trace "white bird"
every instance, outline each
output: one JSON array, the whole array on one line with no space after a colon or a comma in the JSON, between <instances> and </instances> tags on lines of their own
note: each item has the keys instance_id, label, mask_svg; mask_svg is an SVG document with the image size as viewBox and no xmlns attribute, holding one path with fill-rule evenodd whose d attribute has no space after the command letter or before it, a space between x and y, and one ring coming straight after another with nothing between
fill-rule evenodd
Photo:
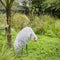
<instances>
[{"instance_id":1,"label":"white bird","mask_svg":"<svg viewBox=\"0 0 60 60\"><path fill-rule=\"evenodd\" d=\"M37 41L37 37L33 31L31 27L26 27L24 28L18 33L14 42L14 48L16 52L18 52L26 45L26 49L27 47L26 43L27 45L28 40L29 42L30 37L32 37L34 41Z\"/></svg>"}]
</instances>

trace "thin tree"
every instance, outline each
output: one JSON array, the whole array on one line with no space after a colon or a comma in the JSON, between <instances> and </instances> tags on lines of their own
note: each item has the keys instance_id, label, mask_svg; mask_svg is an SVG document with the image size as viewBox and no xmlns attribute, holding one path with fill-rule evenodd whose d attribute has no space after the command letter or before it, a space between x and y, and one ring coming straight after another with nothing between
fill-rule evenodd
<instances>
[{"instance_id":1,"label":"thin tree","mask_svg":"<svg viewBox=\"0 0 60 60\"><path fill-rule=\"evenodd\" d=\"M11 10L14 0L0 0L0 1L4 7L6 11L6 18L8 19L6 19L8 27L7 28L6 34L7 36L7 47L10 48L11 46Z\"/></svg>"}]
</instances>

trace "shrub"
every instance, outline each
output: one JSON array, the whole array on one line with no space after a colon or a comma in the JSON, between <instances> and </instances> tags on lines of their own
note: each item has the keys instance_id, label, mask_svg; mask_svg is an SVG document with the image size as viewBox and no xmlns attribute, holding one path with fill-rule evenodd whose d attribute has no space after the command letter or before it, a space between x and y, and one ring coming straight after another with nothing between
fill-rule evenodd
<instances>
[{"instance_id":1,"label":"shrub","mask_svg":"<svg viewBox=\"0 0 60 60\"><path fill-rule=\"evenodd\" d=\"M55 28L54 32L56 35L57 36L60 38L60 20L56 20L55 24Z\"/></svg>"},{"instance_id":2,"label":"shrub","mask_svg":"<svg viewBox=\"0 0 60 60\"><path fill-rule=\"evenodd\" d=\"M0 14L0 27L5 27L6 25L6 15L1 13Z\"/></svg>"},{"instance_id":3,"label":"shrub","mask_svg":"<svg viewBox=\"0 0 60 60\"><path fill-rule=\"evenodd\" d=\"M51 36L57 37L55 36L60 36L60 25L59 27L60 23L60 20L49 15L43 15L39 16L33 16L32 20L29 21L31 21L30 26L34 29L35 33L42 34L43 34L53 37ZM31 18L30 17L30 19L31 19Z\"/></svg>"},{"instance_id":4,"label":"shrub","mask_svg":"<svg viewBox=\"0 0 60 60\"><path fill-rule=\"evenodd\" d=\"M30 21L27 16L22 14L17 14L17 13L13 16L12 23L13 24L11 24L13 28L15 28L16 31L18 31L24 27L27 26Z\"/></svg>"}]
</instances>

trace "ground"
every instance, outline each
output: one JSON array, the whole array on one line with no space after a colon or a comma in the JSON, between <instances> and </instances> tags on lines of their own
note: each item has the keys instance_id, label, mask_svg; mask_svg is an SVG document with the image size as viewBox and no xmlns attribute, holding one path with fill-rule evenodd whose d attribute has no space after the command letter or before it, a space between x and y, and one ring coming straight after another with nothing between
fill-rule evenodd
<instances>
[{"instance_id":1,"label":"ground","mask_svg":"<svg viewBox=\"0 0 60 60\"><path fill-rule=\"evenodd\" d=\"M37 42L33 42L31 39L28 43L28 57L26 53L25 46L24 48L24 52L22 56L20 57L17 56L14 52L13 45L12 46L12 48L10 49L6 49L6 37L4 33L4 31L0 31L0 58L1 56L0 60L18 60L22 59L23 60L60 60L60 39L56 37L51 37L44 35L38 35L37 33L38 41ZM13 31L12 36L12 41L13 39L12 43L13 44L14 40L17 33L17 31L16 33L13 29L12 33ZM19 55L21 55L20 53Z\"/></svg>"}]
</instances>

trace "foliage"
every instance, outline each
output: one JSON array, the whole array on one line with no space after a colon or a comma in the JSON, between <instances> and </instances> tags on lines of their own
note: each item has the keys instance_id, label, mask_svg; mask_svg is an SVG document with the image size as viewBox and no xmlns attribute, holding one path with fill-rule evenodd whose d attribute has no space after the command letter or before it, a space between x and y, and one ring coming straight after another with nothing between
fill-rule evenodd
<instances>
[{"instance_id":1,"label":"foliage","mask_svg":"<svg viewBox=\"0 0 60 60\"><path fill-rule=\"evenodd\" d=\"M42 12L41 8L42 9L42 5L44 0L32 0L31 4L30 4L30 9L33 13L38 13L38 14ZM38 12L39 12L39 13Z\"/></svg>"},{"instance_id":2,"label":"foliage","mask_svg":"<svg viewBox=\"0 0 60 60\"><path fill-rule=\"evenodd\" d=\"M28 17L27 16L22 14L18 14L16 13L12 19L12 27L16 29L16 31L20 31L20 29L21 29L26 26L27 26L27 25L30 21Z\"/></svg>"},{"instance_id":3,"label":"foliage","mask_svg":"<svg viewBox=\"0 0 60 60\"><path fill-rule=\"evenodd\" d=\"M49 0L32 0L31 6L32 12L34 9L34 12L38 13L39 11L39 14L44 13L42 14L47 13L52 14L54 16L55 15L59 17L60 17L60 12L59 14L60 10L60 0L51 0L53 1ZM38 8L38 12L37 10Z\"/></svg>"},{"instance_id":4,"label":"foliage","mask_svg":"<svg viewBox=\"0 0 60 60\"><path fill-rule=\"evenodd\" d=\"M12 23L11 23L12 28L14 28L16 31L20 31L23 27L28 26L32 27L32 28L35 31L35 33L37 33L37 34L43 34L43 35L47 35L52 37L54 36L54 37L59 37L60 38L60 19L51 16L49 15L40 15L41 16L29 15L29 16L23 15L23 14L18 14L17 12L15 15L12 15L13 16L12 21L11 21ZM0 16L1 18L0 18L0 29L1 27L5 27L6 26L6 18L5 18L5 14L0 14ZM4 17L4 18L3 17ZM4 21L4 22L3 21ZM2 24L3 23L3 24Z\"/></svg>"},{"instance_id":5,"label":"foliage","mask_svg":"<svg viewBox=\"0 0 60 60\"><path fill-rule=\"evenodd\" d=\"M54 32L60 39L60 20L59 20L55 22L55 28Z\"/></svg>"},{"instance_id":6,"label":"foliage","mask_svg":"<svg viewBox=\"0 0 60 60\"><path fill-rule=\"evenodd\" d=\"M1 13L0 14L0 29L2 27L3 29L6 25L6 15Z\"/></svg>"},{"instance_id":7,"label":"foliage","mask_svg":"<svg viewBox=\"0 0 60 60\"><path fill-rule=\"evenodd\" d=\"M59 22L60 19L52 17L53 16L47 15L43 15L39 16L32 16L34 17L30 16L30 24L29 24L34 30L37 34L43 34L53 37L51 36L55 36L56 38L56 36L59 37L60 37L60 29L59 24L60 26L60 20Z\"/></svg>"},{"instance_id":8,"label":"foliage","mask_svg":"<svg viewBox=\"0 0 60 60\"><path fill-rule=\"evenodd\" d=\"M41 15L40 14L45 14L46 13L52 14L53 16L58 16L60 18L60 13L59 12L60 12L60 0L53 0L51 1L51 0L31 0L31 1L23 0L22 4L23 4L25 12L24 13L27 12L27 15L29 12L30 11L30 13ZM19 6L19 3L15 1L14 3L14 7L12 9L20 11L19 10L22 10L23 11L23 9L20 8L21 6L20 7L16 7ZM0 3L1 7L3 6ZM30 5L27 7L27 5ZM3 1L3 0L2 0ZM5 0L4 1L5 1ZM20 12L21 12L21 11Z\"/></svg>"},{"instance_id":9,"label":"foliage","mask_svg":"<svg viewBox=\"0 0 60 60\"><path fill-rule=\"evenodd\" d=\"M43 9L47 12L52 11L50 13L54 14L55 15L59 15L59 13L58 13L60 10L60 1L59 0L55 0L49 1L51 0L45 0L43 7Z\"/></svg>"}]
</instances>

